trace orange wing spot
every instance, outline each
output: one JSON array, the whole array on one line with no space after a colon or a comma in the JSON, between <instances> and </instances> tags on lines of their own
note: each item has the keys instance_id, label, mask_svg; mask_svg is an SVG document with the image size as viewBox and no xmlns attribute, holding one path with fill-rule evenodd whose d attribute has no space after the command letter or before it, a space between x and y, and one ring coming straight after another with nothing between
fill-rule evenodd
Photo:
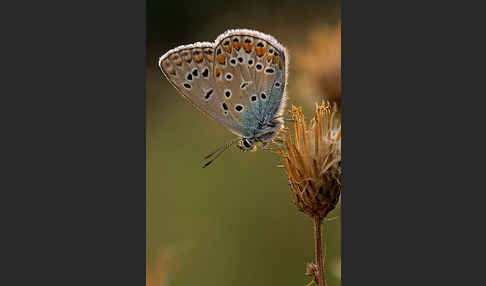
<instances>
[{"instance_id":1,"label":"orange wing spot","mask_svg":"<svg viewBox=\"0 0 486 286\"><path fill-rule=\"evenodd\" d=\"M176 72L174 66L172 66L169 60L165 60L163 63L163 65L165 68L165 69L169 74L176 75Z\"/></svg>"},{"instance_id":2,"label":"orange wing spot","mask_svg":"<svg viewBox=\"0 0 486 286\"><path fill-rule=\"evenodd\" d=\"M194 60L198 63L202 62L203 60L203 56L201 55L196 55L198 56L194 56Z\"/></svg>"},{"instance_id":3,"label":"orange wing spot","mask_svg":"<svg viewBox=\"0 0 486 286\"><path fill-rule=\"evenodd\" d=\"M183 60L188 63L191 63L192 59L192 58L191 54L187 51L185 51L181 53Z\"/></svg>"},{"instance_id":4,"label":"orange wing spot","mask_svg":"<svg viewBox=\"0 0 486 286\"><path fill-rule=\"evenodd\" d=\"M212 50L208 49L205 49L204 52L204 54L206 58L209 62L212 62Z\"/></svg>"},{"instance_id":5,"label":"orange wing spot","mask_svg":"<svg viewBox=\"0 0 486 286\"><path fill-rule=\"evenodd\" d=\"M273 56L272 55L268 55L267 58L267 62L269 62L269 64L272 60Z\"/></svg>"},{"instance_id":6,"label":"orange wing spot","mask_svg":"<svg viewBox=\"0 0 486 286\"><path fill-rule=\"evenodd\" d=\"M204 57L203 58L203 53L201 49L193 49L193 54L194 60L198 63L202 62L202 61Z\"/></svg>"},{"instance_id":7,"label":"orange wing spot","mask_svg":"<svg viewBox=\"0 0 486 286\"><path fill-rule=\"evenodd\" d=\"M220 69L218 67L217 69L216 67L215 72L216 77L219 77L221 73Z\"/></svg>"},{"instance_id":8,"label":"orange wing spot","mask_svg":"<svg viewBox=\"0 0 486 286\"><path fill-rule=\"evenodd\" d=\"M173 56L172 59L177 66L181 66L182 64L182 60L178 54L177 54Z\"/></svg>"},{"instance_id":9,"label":"orange wing spot","mask_svg":"<svg viewBox=\"0 0 486 286\"><path fill-rule=\"evenodd\" d=\"M239 42L233 42L233 47L237 50L239 51L241 47L242 43L241 45L241 42L237 41Z\"/></svg>"},{"instance_id":10,"label":"orange wing spot","mask_svg":"<svg viewBox=\"0 0 486 286\"><path fill-rule=\"evenodd\" d=\"M226 56L224 54L220 54L217 58L218 63L222 65L224 65L226 60Z\"/></svg>"},{"instance_id":11,"label":"orange wing spot","mask_svg":"<svg viewBox=\"0 0 486 286\"><path fill-rule=\"evenodd\" d=\"M278 56L273 56L273 63L276 64L280 61L279 60Z\"/></svg>"},{"instance_id":12,"label":"orange wing spot","mask_svg":"<svg viewBox=\"0 0 486 286\"><path fill-rule=\"evenodd\" d=\"M245 51L249 53L252 51L253 45L249 43L245 43L244 46Z\"/></svg>"},{"instance_id":13,"label":"orange wing spot","mask_svg":"<svg viewBox=\"0 0 486 286\"><path fill-rule=\"evenodd\" d=\"M256 50L257 56L260 57L264 55L266 50L266 48L264 47L257 47Z\"/></svg>"},{"instance_id":14,"label":"orange wing spot","mask_svg":"<svg viewBox=\"0 0 486 286\"><path fill-rule=\"evenodd\" d=\"M224 48L227 53L231 53L232 48L231 44L229 45L224 47Z\"/></svg>"}]
</instances>

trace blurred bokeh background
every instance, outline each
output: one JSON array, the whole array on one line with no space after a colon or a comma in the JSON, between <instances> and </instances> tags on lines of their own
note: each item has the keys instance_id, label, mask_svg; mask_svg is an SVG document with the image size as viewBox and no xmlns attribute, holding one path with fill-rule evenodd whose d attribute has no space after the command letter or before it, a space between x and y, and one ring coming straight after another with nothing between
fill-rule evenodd
<instances>
[{"instance_id":1,"label":"blurred bokeh background","mask_svg":"<svg viewBox=\"0 0 486 286\"><path fill-rule=\"evenodd\" d=\"M208 168L202 170L203 156L235 137L217 123L207 118L185 101L167 81L157 66L159 56L178 45L201 41L213 41L221 33L230 28L248 28L271 34L287 47L290 54L290 69L287 93L289 97L288 103L303 106L308 119L314 110L314 105L322 96L340 102L341 90L341 73L340 0L302 1L175 1L147 0L146 134L147 138L147 286L215 285L294 285L305 286L311 279L304 275L306 263L314 261L312 221L292 204L286 177L279 158L271 153L262 151L242 153L234 148L227 152ZM334 218L324 224L327 278L328 286L341 286L341 221L339 207L329 215Z\"/></svg>"}]
</instances>

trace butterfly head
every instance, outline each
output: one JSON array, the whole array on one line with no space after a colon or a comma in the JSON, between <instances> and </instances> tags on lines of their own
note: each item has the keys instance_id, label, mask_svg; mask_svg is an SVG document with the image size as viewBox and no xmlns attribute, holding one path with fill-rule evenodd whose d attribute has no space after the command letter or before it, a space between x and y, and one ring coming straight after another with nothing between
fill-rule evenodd
<instances>
[{"instance_id":1,"label":"butterfly head","mask_svg":"<svg viewBox=\"0 0 486 286\"><path fill-rule=\"evenodd\" d=\"M273 141L273 140L276 136L278 132L282 127L282 123L278 122L279 123L266 129L266 131L257 135L257 136L249 138L248 137L244 137L239 140L238 145L239 149L242 151L255 151L258 144L263 144L261 145L265 146Z\"/></svg>"},{"instance_id":2,"label":"butterfly head","mask_svg":"<svg viewBox=\"0 0 486 286\"><path fill-rule=\"evenodd\" d=\"M238 143L238 145L237 145L240 150L245 152L248 151L255 151L256 149L256 139L254 138L241 138Z\"/></svg>"}]
</instances>

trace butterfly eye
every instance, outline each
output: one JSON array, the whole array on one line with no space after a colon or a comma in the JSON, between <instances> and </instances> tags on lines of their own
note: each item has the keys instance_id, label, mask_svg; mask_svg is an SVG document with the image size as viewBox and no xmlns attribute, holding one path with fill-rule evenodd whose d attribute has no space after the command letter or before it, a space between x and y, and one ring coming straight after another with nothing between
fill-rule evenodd
<instances>
[{"instance_id":1,"label":"butterfly eye","mask_svg":"<svg viewBox=\"0 0 486 286\"><path fill-rule=\"evenodd\" d=\"M252 145L250 141L246 138L243 138L242 141L243 145L247 148L250 148Z\"/></svg>"}]
</instances>

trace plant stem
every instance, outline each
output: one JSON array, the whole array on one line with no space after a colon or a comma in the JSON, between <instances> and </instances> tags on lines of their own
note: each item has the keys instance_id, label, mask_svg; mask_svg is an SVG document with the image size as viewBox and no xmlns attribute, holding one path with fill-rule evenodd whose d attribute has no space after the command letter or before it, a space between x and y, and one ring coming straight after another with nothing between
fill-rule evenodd
<instances>
[{"instance_id":1,"label":"plant stem","mask_svg":"<svg viewBox=\"0 0 486 286\"><path fill-rule=\"evenodd\" d=\"M315 250L316 262L318 269L318 276L317 278L319 286L326 286L324 275L323 257L322 253L322 249L321 228L322 220L320 217L316 216L315 218L314 216L314 230Z\"/></svg>"}]
</instances>

